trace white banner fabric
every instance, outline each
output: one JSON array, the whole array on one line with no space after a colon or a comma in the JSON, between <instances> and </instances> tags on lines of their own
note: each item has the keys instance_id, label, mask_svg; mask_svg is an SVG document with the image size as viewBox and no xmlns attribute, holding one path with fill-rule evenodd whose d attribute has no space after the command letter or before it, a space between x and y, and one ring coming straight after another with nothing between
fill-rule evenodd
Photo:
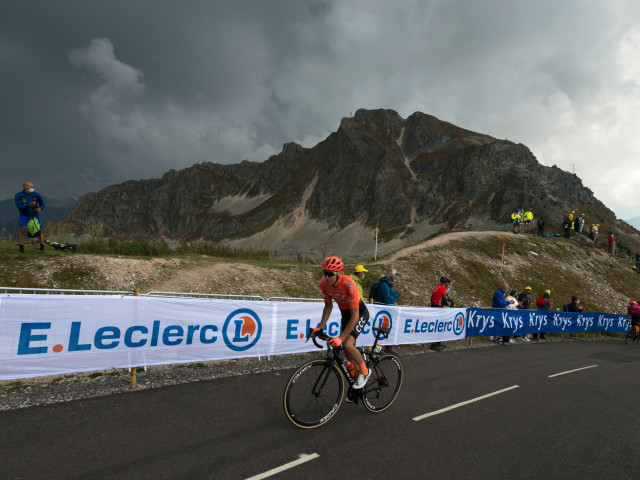
<instances>
[{"instance_id":1,"label":"white banner fabric","mask_svg":"<svg viewBox=\"0 0 640 480\"><path fill-rule=\"evenodd\" d=\"M324 302L275 302L120 296L12 295L0 295L0 380L108 369L287 354L317 350L311 341L305 343L306 331L319 323ZM370 346L375 338L371 326L392 326L391 335L382 344L424 343L465 338L465 309L412 308L376 305L369 305L370 320L356 343L361 346ZM341 316L336 305L325 329L327 334L334 336L340 333Z\"/></svg>"}]
</instances>

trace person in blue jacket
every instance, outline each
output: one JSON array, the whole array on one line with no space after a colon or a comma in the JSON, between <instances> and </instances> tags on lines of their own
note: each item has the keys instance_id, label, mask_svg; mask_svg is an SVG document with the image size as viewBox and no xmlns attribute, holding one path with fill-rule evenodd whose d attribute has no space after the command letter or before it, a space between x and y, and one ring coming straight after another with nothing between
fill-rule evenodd
<instances>
[{"instance_id":1,"label":"person in blue jacket","mask_svg":"<svg viewBox=\"0 0 640 480\"><path fill-rule=\"evenodd\" d=\"M23 184L23 190L19 192L15 195L15 204L19 211L19 251L24 253L24 240L27 229L28 222L34 217L38 222L41 226L41 220L39 214L45 207L44 201L41 195L35 191L33 183L26 180ZM44 238L41 228L39 234L40 250L44 251Z\"/></svg>"},{"instance_id":2,"label":"person in blue jacket","mask_svg":"<svg viewBox=\"0 0 640 480\"><path fill-rule=\"evenodd\" d=\"M394 292L393 285L398 279L398 271L394 268L389 268L385 275L379 279L379 284L376 296L375 303L390 305L395 305L396 301L403 292L402 288ZM394 354L395 352L390 345L383 348L385 352Z\"/></svg>"},{"instance_id":3,"label":"person in blue jacket","mask_svg":"<svg viewBox=\"0 0 640 480\"><path fill-rule=\"evenodd\" d=\"M379 284L376 301L378 303L389 305L395 305L396 301L402 293L402 288L394 292L393 285L398 279L398 274L396 268L390 268L386 273L386 274L379 279Z\"/></svg>"},{"instance_id":4,"label":"person in blue jacket","mask_svg":"<svg viewBox=\"0 0 640 480\"><path fill-rule=\"evenodd\" d=\"M515 302L515 300L505 300L505 293L508 291L509 287L507 283L503 282L500 288L496 290L493 296L492 301L492 308L497 309L503 309L507 306ZM515 343L511 341L509 336L505 336L501 337L496 337L499 339L497 340L501 345L505 342Z\"/></svg>"}]
</instances>

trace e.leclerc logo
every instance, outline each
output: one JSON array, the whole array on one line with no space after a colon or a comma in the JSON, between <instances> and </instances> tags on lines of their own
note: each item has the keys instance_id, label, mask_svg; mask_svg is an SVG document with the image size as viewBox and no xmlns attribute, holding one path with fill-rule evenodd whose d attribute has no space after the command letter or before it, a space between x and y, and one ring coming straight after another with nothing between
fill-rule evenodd
<instances>
[{"instance_id":1,"label":"e.leclerc logo","mask_svg":"<svg viewBox=\"0 0 640 480\"><path fill-rule=\"evenodd\" d=\"M87 352L93 349L104 350L114 349L120 346L131 348L189 345L195 344L210 345L217 341L219 328L216 324L200 325L162 325L161 320L155 320L149 325L131 325L123 331L119 326L102 326L93 332L84 332L83 322L71 322L66 343L55 343L51 349L54 353L71 352ZM262 324L258 315L250 309L239 309L234 311L226 318L221 333L227 347L236 352L250 349L257 343L261 335ZM21 324L17 355L47 354L52 342L50 337L52 322L26 322Z\"/></svg>"},{"instance_id":2,"label":"e.leclerc logo","mask_svg":"<svg viewBox=\"0 0 640 480\"><path fill-rule=\"evenodd\" d=\"M222 333L224 341L228 348L234 351L244 351L249 349L257 343L261 335L262 325L260 319L256 313L249 309L238 309L231 313L227 318L223 326Z\"/></svg>"},{"instance_id":3,"label":"e.leclerc logo","mask_svg":"<svg viewBox=\"0 0 640 480\"><path fill-rule=\"evenodd\" d=\"M380 310L376 315L373 320L372 325L374 327L381 328L379 327L386 328L392 328L392 322L393 324L392 315L386 310ZM375 333L374 334L375 337Z\"/></svg>"},{"instance_id":4,"label":"e.leclerc logo","mask_svg":"<svg viewBox=\"0 0 640 480\"><path fill-rule=\"evenodd\" d=\"M464 322L464 314L460 311L455 317L454 321L453 330L454 334L459 336L462 332L464 328L465 323Z\"/></svg>"}]
</instances>

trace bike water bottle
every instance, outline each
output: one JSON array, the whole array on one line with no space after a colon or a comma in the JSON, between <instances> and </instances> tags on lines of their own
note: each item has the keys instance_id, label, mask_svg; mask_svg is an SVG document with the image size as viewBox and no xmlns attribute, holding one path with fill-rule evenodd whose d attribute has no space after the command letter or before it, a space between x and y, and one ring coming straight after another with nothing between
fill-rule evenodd
<instances>
[{"instance_id":1,"label":"bike water bottle","mask_svg":"<svg viewBox=\"0 0 640 480\"><path fill-rule=\"evenodd\" d=\"M350 376L353 378L357 377L356 376L356 372L355 367L350 361L346 361L345 364Z\"/></svg>"}]
</instances>

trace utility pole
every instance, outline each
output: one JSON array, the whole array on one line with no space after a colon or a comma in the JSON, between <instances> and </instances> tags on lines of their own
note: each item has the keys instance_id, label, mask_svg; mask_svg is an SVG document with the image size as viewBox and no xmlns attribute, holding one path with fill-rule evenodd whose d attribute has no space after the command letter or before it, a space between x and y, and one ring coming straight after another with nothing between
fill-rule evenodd
<instances>
[{"instance_id":1,"label":"utility pole","mask_svg":"<svg viewBox=\"0 0 640 480\"><path fill-rule=\"evenodd\" d=\"M575 174L575 164L573 163L571 163L572 167L572 173Z\"/></svg>"},{"instance_id":2,"label":"utility pole","mask_svg":"<svg viewBox=\"0 0 640 480\"><path fill-rule=\"evenodd\" d=\"M378 260L377 259L377 251L378 233L378 224L379 226L378 222L376 225L375 232L375 244L374 257L374 261Z\"/></svg>"}]
</instances>

